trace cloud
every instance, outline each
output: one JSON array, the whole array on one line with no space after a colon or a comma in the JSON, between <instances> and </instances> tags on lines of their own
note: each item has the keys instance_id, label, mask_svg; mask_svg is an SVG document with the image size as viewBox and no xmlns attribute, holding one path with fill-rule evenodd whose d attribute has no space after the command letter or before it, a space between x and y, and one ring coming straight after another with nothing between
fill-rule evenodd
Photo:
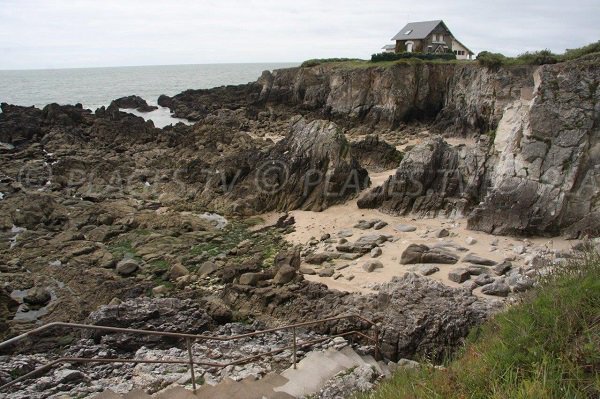
<instances>
[{"instance_id":1,"label":"cloud","mask_svg":"<svg viewBox=\"0 0 600 399\"><path fill-rule=\"evenodd\" d=\"M52 0L0 0L0 69L199 63L295 61L320 57L368 57L379 50L409 20L443 19L457 37L476 52L486 49L512 55L528 50L548 48L558 51L583 45L600 39L600 27L597 22L600 6L598 0L577 0L567 3L552 0L527 2L511 0L500 0L493 3L461 0L451 2L435 0L424 2L390 0L376 1L307 0L303 1L273 0L180 0L167 2L163 0Z\"/></svg>"}]
</instances>

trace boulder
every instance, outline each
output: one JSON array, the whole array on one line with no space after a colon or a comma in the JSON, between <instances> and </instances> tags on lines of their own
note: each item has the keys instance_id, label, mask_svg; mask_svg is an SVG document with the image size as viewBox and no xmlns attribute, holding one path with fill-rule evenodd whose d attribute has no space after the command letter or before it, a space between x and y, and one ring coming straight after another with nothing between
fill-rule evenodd
<instances>
[{"instance_id":1,"label":"boulder","mask_svg":"<svg viewBox=\"0 0 600 399\"><path fill-rule=\"evenodd\" d=\"M299 271L300 271L301 274L311 275L315 275L317 274L315 270L311 268L305 267L300 267Z\"/></svg>"},{"instance_id":2,"label":"boulder","mask_svg":"<svg viewBox=\"0 0 600 399\"><path fill-rule=\"evenodd\" d=\"M450 232L446 229L443 228L435 232L434 235L437 238L444 238L449 236L450 234Z\"/></svg>"},{"instance_id":3,"label":"boulder","mask_svg":"<svg viewBox=\"0 0 600 399\"><path fill-rule=\"evenodd\" d=\"M219 269L219 268L214 262L208 261L206 262L205 262L199 267L197 272L201 277L205 277L210 275Z\"/></svg>"},{"instance_id":4,"label":"boulder","mask_svg":"<svg viewBox=\"0 0 600 399\"><path fill-rule=\"evenodd\" d=\"M394 229L395 230L399 232L413 232L417 230L418 229L414 226L410 225L401 224L395 226Z\"/></svg>"},{"instance_id":5,"label":"boulder","mask_svg":"<svg viewBox=\"0 0 600 399\"><path fill-rule=\"evenodd\" d=\"M134 274L138 271L140 267L137 261L133 259L124 259L117 263L116 270L117 273L122 276L126 277L130 276Z\"/></svg>"},{"instance_id":6,"label":"boulder","mask_svg":"<svg viewBox=\"0 0 600 399\"><path fill-rule=\"evenodd\" d=\"M452 269L448 274L448 276L449 280L458 283L462 283L470 279L470 275L469 271L463 268Z\"/></svg>"},{"instance_id":7,"label":"boulder","mask_svg":"<svg viewBox=\"0 0 600 399\"><path fill-rule=\"evenodd\" d=\"M51 294L49 290L45 288L37 287L29 289L23 299L24 302L30 305L39 306L45 306L50 302L51 298Z\"/></svg>"},{"instance_id":8,"label":"boulder","mask_svg":"<svg viewBox=\"0 0 600 399\"><path fill-rule=\"evenodd\" d=\"M297 269L287 265L283 265L285 266L281 266L275 275L273 282L277 285L284 285L290 282L295 278L297 273Z\"/></svg>"},{"instance_id":9,"label":"boulder","mask_svg":"<svg viewBox=\"0 0 600 399\"><path fill-rule=\"evenodd\" d=\"M492 269L496 275L501 276L507 273L512 267L512 263L507 261L500 263L493 267L492 268Z\"/></svg>"},{"instance_id":10,"label":"boulder","mask_svg":"<svg viewBox=\"0 0 600 399\"><path fill-rule=\"evenodd\" d=\"M494 282L494 278L492 277L488 274L481 274L473 281L479 286L484 286L490 284L491 284Z\"/></svg>"},{"instance_id":11,"label":"boulder","mask_svg":"<svg viewBox=\"0 0 600 399\"><path fill-rule=\"evenodd\" d=\"M330 268L325 268L321 270L320 269L317 273L319 277L331 277L335 274L335 270L334 269L329 267Z\"/></svg>"},{"instance_id":12,"label":"boulder","mask_svg":"<svg viewBox=\"0 0 600 399\"><path fill-rule=\"evenodd\" d=\"M239 284L244 285L255 286L261 281L265 280L268 277L263 273L244 273L246 274L242 274L239 278Z\"/></svg>"},{"instance_id":13,"label":"boulder","mask_svg":"<svg viewBox=\"0 0 600 399\"><path fill-rule=\"evenodd\" d=\"M340 256L338 255L340 254L328 253L313 253L315 254L310 254L306 256L305 261L306 263L314 265L320 265L333 259Z\"/></svg>"},{"instance_id":14,"label":"boulder","mask_svg":"<svg viewBox=\"0 0 600 399\"><path fill-rule=\"evenodd\" d=\"M431 249L425 245L412 244L402 253L400 263L403 264L418 264L422 263L431 264L456 264L458 261L458 257L453 254L443 250L435 248Z\"/></svg>"},{"instance_id":15,"label":"boulder","mask_svg":"<svg viewBox=\"0 0 600 399\"><path fill-rule=\"evenodd\" d=\"M383 264L379 261L375 260L370 260L366 262L365 262L362 267L366 272L370 273L376 270L377 269L383 268Z\"/></svg>"},{"instance_id":16,"label":"boulder","mask_svg":"<svg viewBox=\"0 0 600 399\"><path fill-rule=\"evenodd\" d=\"M182 265L180 264L175 264L170 268L169 272L169 276L172 281L174 281L181 277L182 277L186 276L190 274L188 269Z\"/></svg>"},{"instance_id":17,"label":"boulder","mask_svg":"<svg viewBox=\"0 0 600 399\"><path fill-rule=\"evenodd\" d=\"M497 264L495 261L481 257L471 253L469 253L463 258L463 262L471 263L473 264L487 266L493 266Z\"/></svg>"},{"instance_id":18,"label":"boulder","mask_svg":"<svg viewBox=\"0 0 600 399\"><path fill-rule=\"evenodd\" d=\"M370 255L372 258L376 258L382 255L382 249L380 247L376 247L371 250Z\"/></svg>"},{"instance_id":19,"label":"boulder","mask_svg":"<svg viewBox=\"0 0 600 399\"><path fill-rule=\"evenodd\" d=\"M503 281L499 279L493 283L486 285L482 287L482 293L486 295L505 297L510 293L510 287Z\"/></svg>"}]
</instances>

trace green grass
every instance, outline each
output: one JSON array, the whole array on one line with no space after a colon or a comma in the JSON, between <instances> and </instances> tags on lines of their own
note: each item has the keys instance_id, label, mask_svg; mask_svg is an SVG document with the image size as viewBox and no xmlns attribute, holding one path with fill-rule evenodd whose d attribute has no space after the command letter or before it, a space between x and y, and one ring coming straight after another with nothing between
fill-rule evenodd
<instances>
[{"instance_id":1,"label":"green grass","mask_svg":"<svg viewBox=\"0 0 600 399\"><path fill-rule=\"evenodd\" d=\"M427 367L412 371L400 370L390 379L382 383L374 393L355 396L359 399L434 398L506 399L600 398L600 257L596 254L560 269L555 275L545 278L541 285L526 296L521 303L498 315L471 332L466 345L456 359L450 362L444 370Z\"/></svg>"}]
</instances>

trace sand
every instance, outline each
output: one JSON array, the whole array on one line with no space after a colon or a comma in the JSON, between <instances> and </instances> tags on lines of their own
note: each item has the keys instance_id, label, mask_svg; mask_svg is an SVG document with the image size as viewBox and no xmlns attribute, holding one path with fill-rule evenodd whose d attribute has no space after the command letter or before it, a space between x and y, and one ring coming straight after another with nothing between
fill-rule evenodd
<instances>
[{"instance_id":1,"label":"sand","mask_svg":"<svg viewBox=\"0 0 600 399\"><path fill-rule=\"evenodd\" d=\"M354 234L348 240L353 241L364 235L377 233L391 235L398 239L394 242L387 242L382 245L383 254L377 259L383 263L384 267L371 273L364 271L361 266L372 257L368 254L355 261L334 260L333 267L350 265L339 272L345 276L335 280L330 277L324 277L305 275L305 279L326 284L329 288L342 291L364 293L372 292L373 285L390 281L394 276L401 276L415 265L401 265L398 260L406 247L413 243L431 245L439 241L452 241L470 250L461 254L472 253L501 263L506 258L518 257L512 265L523 265L525 256L518 256L513 250L515 246L530 245L529 250L538 247L565 250L569 249L577 242L556 238L528 238L527 242L519 238L494 236L486 233L466 230L466 219L436 218L432 219L392 216L376 210L357 208L356 199L343 204L329 208L322 212L294 211L288 213L296 219L295 231L285 237L293 245L303 245L306 249L311 239L318 239L324 234L331 234L332 238L338 239L338 232L343 229L352 229ZM437 265L441 270L430 277L450 286L457 287L461 285L448 280L448 271L466 264L460 262L455 265ZM361 219L367 220L379 219L389 224L381 230L361 230L352 227ZM373 187L381 185L395 170L378 173L370 173ZM409 233L396 231L394 227L401 224L415 226L417 230ZM277 213L263 215L266 225L274 222L283 214ZM435 238L435 232L443 228L450 230L451 236L444 238ZM323 252L328 245L335 249L335 244L320 243L316 252ZM476 243L472 245L466 244L469 237L475 238ZM318 271L320 266L302 264ZM348 281L345 277L353 274L354 280ZM473 292L477 295L481 295L480 288ZM323 267L333 266L327 263ZM491 245L496 241L496 246Z\"/></svg>"}]
</instances>

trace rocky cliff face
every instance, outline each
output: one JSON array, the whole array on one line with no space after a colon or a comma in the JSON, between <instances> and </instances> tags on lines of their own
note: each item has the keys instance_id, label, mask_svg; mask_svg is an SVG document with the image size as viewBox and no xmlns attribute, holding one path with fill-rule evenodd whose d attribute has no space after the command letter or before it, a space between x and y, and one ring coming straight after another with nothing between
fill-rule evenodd
<instances>
[{"instance_id":1,"label":"rocky cliff face","mask_svg":"<svg viewBox=\"0 0 600 399\"><path fill-rule=\"evenodd\" d=\"M446 134L481 129L494 129L477 138L475 145L452 147L439 138L418 145L407 154L395 176L359 199L359 207L379 208L386 212L398 214L414 213L426 216L447 215L468 216L469 228L504 235L553 235L564 234L570 237L599 234L599 160L600 71L597 56L572 62L540 67L534 71L530 68L514 68L510 77L505 69L494 73L481 67L474 77L466 68L459 68L452 78L445 106L436 119L434 129L447 128ZM536 84L531 89L527 86L530 80ZM475 87L482 90L478 95Z\"/></svg>"}]
</instances>

